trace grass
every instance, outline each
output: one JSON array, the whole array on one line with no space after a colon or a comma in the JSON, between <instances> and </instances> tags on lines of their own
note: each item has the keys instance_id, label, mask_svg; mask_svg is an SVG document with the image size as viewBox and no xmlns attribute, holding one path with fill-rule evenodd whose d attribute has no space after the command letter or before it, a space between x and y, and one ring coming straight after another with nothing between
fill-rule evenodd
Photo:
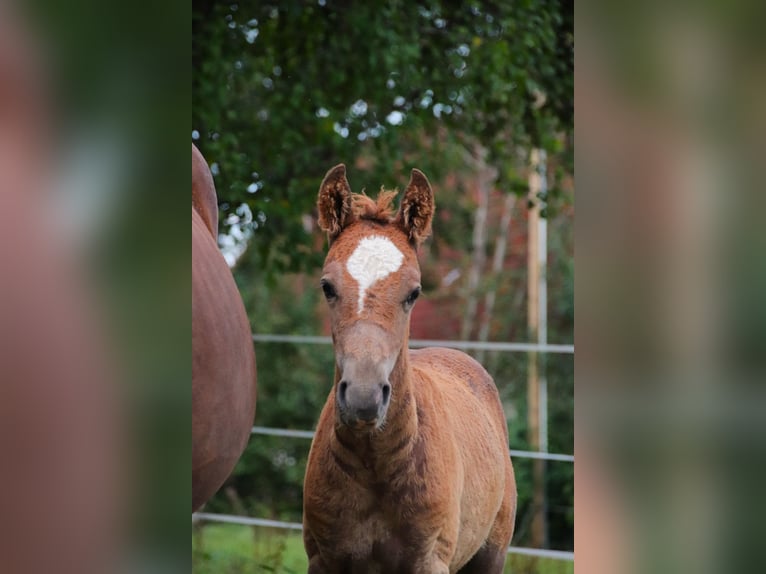
<instances>
[{"instance_id":1,"label":"grass","mask_svg":"<svg viewBox=\"0 0 766 574\"><path fill-rule=\"evenodd\" d=\"M292 531L224 524L207 524L193 528L192 538L193 574L305 574L307 570L307 562L300 533ZM510 554L506 563L505 574L573 574L574 568L572 562Z\"/></svg>"}]
</instances>

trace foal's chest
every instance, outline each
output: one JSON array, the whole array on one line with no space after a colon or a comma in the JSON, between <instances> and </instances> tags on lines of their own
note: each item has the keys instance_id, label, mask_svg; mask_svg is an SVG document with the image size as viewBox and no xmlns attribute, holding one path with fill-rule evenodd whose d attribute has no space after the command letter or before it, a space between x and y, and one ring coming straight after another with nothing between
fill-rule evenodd
<instances>
[{"instance_id":1,"label":"foal's chest","mask_svg":"<svg viewBox=\"0 0 766 574\"><path fill-rule=\"evenodd\" d=\"M333 534L331 543L320 551L326 556L331 557L338 572L346 572L368 574L406 573L416 551L403 528L394 517L387 517L381 512L374 512L363 518L348 515L352 510L339 515L338 527Z\"/></svg>"}]
</instances>

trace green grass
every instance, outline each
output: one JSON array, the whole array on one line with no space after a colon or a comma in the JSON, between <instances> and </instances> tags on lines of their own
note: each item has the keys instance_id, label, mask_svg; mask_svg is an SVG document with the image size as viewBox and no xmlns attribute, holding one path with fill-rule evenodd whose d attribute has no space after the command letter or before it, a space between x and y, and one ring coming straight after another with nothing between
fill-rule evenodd
<instances>
[{"instance_id":1,"label":"green grass","mask_svg":"<svg viewBox=\"0 0 766 574\"><path fill-rule=\"evenodd\" d=\"M208 524L193 528L192 538L193 574L305 574L307 570L307 562L300 533L292 531L224 524ZM511 554L506 563L505 574L573 574L573 562L563 561L516 555Z\"/></svg>"}]
</instances>

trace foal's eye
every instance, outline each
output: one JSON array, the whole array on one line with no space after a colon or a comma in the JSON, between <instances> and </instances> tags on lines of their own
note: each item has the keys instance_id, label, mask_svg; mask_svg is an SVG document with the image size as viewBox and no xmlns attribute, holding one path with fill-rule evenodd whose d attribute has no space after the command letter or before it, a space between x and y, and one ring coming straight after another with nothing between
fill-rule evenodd
<instances>
[{"instance_id":1,"label":"foal's eye","mask_svg":"<svg viewBox=\"0 0 766 574\"><path fill-rule=\"evenodd\" d=\"M412 306L420 294L421 290L420 286L412 290L405 301L405 305L408 306Z\"/></svg>"},{"instance_id":2,"label":"foal's eye","mask_svg":"<svg viewBox=\"0 0 766 574\"><path fill-rule=\"evenodd\" d=\"M337 297L337 293L333 285L329 281L323 280L320 283L325 296L328 301L333 299Z\"/></svg>"}]
</instances>

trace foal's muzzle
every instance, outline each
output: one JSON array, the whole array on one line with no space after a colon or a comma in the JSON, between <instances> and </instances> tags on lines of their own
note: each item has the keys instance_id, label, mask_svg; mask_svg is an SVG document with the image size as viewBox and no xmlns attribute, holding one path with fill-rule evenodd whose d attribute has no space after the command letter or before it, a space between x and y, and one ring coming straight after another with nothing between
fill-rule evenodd
<instances>
[{"instance_id":1,"label":"foal's muzzle","mask_svg":"<svg viewBox=\"0 0 766 574\"><path fill-rule=\"evenodd\" d=\"M367 384L350 380L343 379L339 382L336 394L336 403L339 410L341 422L352 428L359 429L380 425L384 420L390 402L391 392L391 386L387 381L373 384Z\"/></svg>"},{"instance_id":2,"label":"foal's muzzle","mask_svg":"<svg viewBox=\"0 0 766 574\"><path fill-rule=\"evenodd\" d=\"M397 360L398 352L394 338L386 331L374 323L360 321L347 329L337 338L335 348L337 369L340 377L336 389L336 405L340 420L344 424L353 429L361 429L379 428L384 423L392 392L390 377Z\"/></svg>"}]
</instances>

